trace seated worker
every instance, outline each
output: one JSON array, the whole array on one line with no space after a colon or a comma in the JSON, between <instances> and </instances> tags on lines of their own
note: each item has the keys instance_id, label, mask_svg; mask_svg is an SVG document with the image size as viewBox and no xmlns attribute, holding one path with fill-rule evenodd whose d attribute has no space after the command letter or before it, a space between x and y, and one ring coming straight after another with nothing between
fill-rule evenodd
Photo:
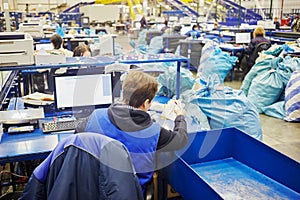
<instances>
[{"instance_id":1,"label":"seated worker","mask_svg":"<svg viewBox=\"0 0 300 200\"><path fill-rule=\"evenodd\" d=\"M108 109L99 109L94 111L91 115L89 119L85 130L88 132L95 132L100 133L120 141L128 148L131 158L144 193L147 185L152 178L155 168L155 155L157 151L170 151L177 150L184 147L187 143L187 126L184 115L185 111L179 107L174 110L177 116L175 120L175 126L173 130L167 130L163 128L157 123L152 121L151 117L147 112L158 89L158 83L155 78L141 71L130 71L126 77L122 85L122 90L123 102L121 103L112 104Z\"/></svg>"},{"instance_id":2,"label":"seated worker","mask_svg":"<svg viewBox=\"0 0 300 200\"><path fill-rule=\"evenodd\" d=\"M66 68L62 68L58 69L50 69L50 72L46 69L41 70L39 74L35 74L33 77L33 85L34 91L52 94L53 92L53 82L52 77L54 73L64 73L66 70ZM63 40L59 34L55 34L51 36L50 41L54 49L49 51L50 54L61 55L61 54L66 56L67 57L71 57L73 56L73 52L66 49L62 48Z\"/></svg>"},{"instance_id":3,"label":"seated worker","mask_svg":"<svg viewBox=\"0 0 300 200\"><path fill-rule=\"evenodd\" d=\"M264 42L270 43L270 39L269 41L266 37L265 39L265 31L263 27L262 26L258 26L254 31L253 34L253 38L246 49L245 48L245 53L249 55L250 55L258 44Z\"/></svg>"},{"instance_id":4,"label":"seated worker","mask_svg":"<svg viewBox=\"0 0 300 200\"><path fill-rule=\"evenodd\" d=\"M192 30L191 30L184 34L188 37L190 37L197 38L201 36L200 32L197 25L196 24L192 26Z\"/></svg>"},{"instance_id":5,"label":"seated worker","mask_svg":"<svg viewBox=\"0 0 300 200\"><path fill-rule=\"evenodd\" d=\"M71 57L73 56L73 52L63 48L62 46L63 44L63 40L59 34L55 34L51 36L50 41L52 44L54 48L54 49L49 52L52 54L62 54L66 56L67 57Z\"/></svg>"},{"instance_id":6,"label":"seated worker","mask_svg":"<svg viewBox=\"0 0 300 200\"><path fill-rule=\"evenodd\" d=\"M73 57L91 57L91 50L89 46L84 44L81 44L77 46L73 51Z\"/></svg>"}]
</instances>

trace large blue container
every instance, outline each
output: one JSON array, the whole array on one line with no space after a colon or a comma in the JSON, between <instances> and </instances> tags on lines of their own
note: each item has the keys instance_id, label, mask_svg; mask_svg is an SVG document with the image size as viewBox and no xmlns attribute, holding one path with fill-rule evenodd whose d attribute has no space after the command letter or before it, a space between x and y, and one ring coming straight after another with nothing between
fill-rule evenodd
<instances>
[{"instance_id":1,"label":"large blue container","mask_svg":"<svg viewBox=\"0 0 300 200\"><path fill-rule=\"evenodd\" d=\"M300 199L300 163L295 161L246 134L234 128L193 133L189 135L189 145L184 149L175 153L177 160L163 170L167 182L186 200L205 199L205 200L214 199L296 199Z\"/></svg>"}]
</instances>

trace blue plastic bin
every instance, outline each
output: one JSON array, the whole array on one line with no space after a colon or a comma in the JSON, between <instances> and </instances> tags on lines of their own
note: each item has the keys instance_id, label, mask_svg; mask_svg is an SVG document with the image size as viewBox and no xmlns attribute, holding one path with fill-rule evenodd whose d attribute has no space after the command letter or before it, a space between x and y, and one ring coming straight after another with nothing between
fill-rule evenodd
<instances>
[{"instance_id":1,"label":"blue plastic bin","mask_svg":"<svg viewBox=\"0 0 300 200\"><path fill-rule=\"evenodd\" d=\"M193 133L189 135L189 145L184 149L175 153L177 160L163 170L163 173L166 180L185 200L206 199L268 199L300 199L300 164L270 147L235 128Z\"/></svg>"}]
</instances>

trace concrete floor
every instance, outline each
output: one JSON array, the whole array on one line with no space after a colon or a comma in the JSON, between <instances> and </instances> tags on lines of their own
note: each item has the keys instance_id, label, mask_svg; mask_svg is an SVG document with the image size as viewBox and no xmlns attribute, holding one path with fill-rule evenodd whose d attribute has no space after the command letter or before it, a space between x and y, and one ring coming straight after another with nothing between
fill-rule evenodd
<instances>
[{"instance_id":1,"label":"concrete floor","mask_svg":"<svg viewBox=\"0 0 300 200\"><path fill-rule=\"evenodd\" d=\"M261 114L260 119L263 132L263 142L268 145L282 153L295 160L300 162L300 123L292 123L288 122ZM119 35L116 39L116 43L123 47L124 53L128 53L133 50L129 43L128 35ZM230 82L225 82L225 85L229 86L235 89L239 89L241 85L242 81L234 81Z\"/></svg>"},{"instance_id":2,"label":"concrete floor","mask_svg":"<svg viewBox=\"0 0 300 200\"><path fill-rule=\"evenodd\" d=\"M261 113L260 118L263 134L263 142L268 145L272 147L280 152L297 161L300 162L300 123L296 123L286 122L284 120L278 119L262 114ZM230 82L225 82L225 85L232 87L232 88L239 89L241 85L241 81L234 81Z\"/></svg>"}]
</instances>

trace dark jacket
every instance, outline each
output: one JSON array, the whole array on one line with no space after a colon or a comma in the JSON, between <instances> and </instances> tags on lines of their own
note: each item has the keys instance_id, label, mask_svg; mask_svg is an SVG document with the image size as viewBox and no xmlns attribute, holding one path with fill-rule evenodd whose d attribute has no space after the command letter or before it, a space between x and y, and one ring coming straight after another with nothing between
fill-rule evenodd
<instances>
[{"instance_id":1,"label":"dark jacket","mask_svg":"<svg viewBox=\"0 0 300 200\"><path fill-rule=\"evenodd\" d=\"M247 65L247 70L245 70L246 74L255 63L256 57L257 59L258 54L255 50L255 49L259 43L265 42L271 44L269 40L262 36L256 36L256 37L252 39L249 45L245 50L245 54Z\"/></svg>"},{"instance_id":2,"label":"dark jacket","mask_svg":"<svg viewBox=\"0 0 300 200\"><path fill-rule=\"evenodd\" d=\"M136 109L124 104L115 104L110 106L108 110L108 114L109 118L114 125L118 128L124 131L131 132L141 130L151 126L153 122L149 114L139 109ZM187 125L184 116L180 115L175 118L175 125L173 130L167 130L161 127L160 129L160 133L157 148L155 149L162 151L171 151L180 149L184 147L187 143Z\"/></svg>"},{"instance_id":3,"label":"dark jacket","mask_svg":"<svg viewBox=\"0 0 300 200\"><path fill-rule=\"evenodd\" d=\"M254 50L256 46L260 43L264 42L271 43L268 39L262 36L256 36L256 37L252 39L248 47L245 49L245 53L249 55L251 55L251 54Z\"/></svg>"},{"instance_id":4,"label":"dark jacket","mask_svg":"<svg viewBox=\"0 0 300 200\"><path fill-rule=\"evenodd\" d=\"M277 22L274 21L276 31L277 30L281 29L280 28L280 22L276 21Z\"/></svg>"},{"instance_id":5,"label":"dark jacket","mask_svg":"<svg viewBox=\"0 0 300 200\"><path fill-rule=\"evenodd\" d=\"M142 17L140 21L141 28L148 28L148 24L146 18L144 17Z\"/></svg>"},{"instance_id":6,"label":"dark jacket","mask_svg":"<svg viewBox=\"0 0 300 200\"><path fill-rule=\"evenodd\" d=\"M155 166L155 162L154 155L157 149L168 150L174 150L182 148L187 143L187 138L186 123L183 116L178 116L175 121L175 131L169 131L163 128L160 128L158 124L153 122L150 117L149 114L141 110L122 104L116 104L111 106L108 110L102 109L95 110L90 117L86 127L86 131L100 133L106 135L122 142L128 149L131 155L133 164L143 190L144 192L147 183L151 180Z\"/></svg>"},{"instance_id":7,"label":"dark jacket","mask_svg":"<svg viewBox=\"0 0 300 200\"><path fill-rule=\"evenodd\" d=\"M138 200L143 199L141 189L134 171L128 151L120 142L100 134L90 133L79 133L71 136L65 139L57 145L50 155L36 168L26 186L20 199L29 200L55 199L74 200L94 200L103 199L122 200L134 199Z\"/></svg>"}]
</instances>

